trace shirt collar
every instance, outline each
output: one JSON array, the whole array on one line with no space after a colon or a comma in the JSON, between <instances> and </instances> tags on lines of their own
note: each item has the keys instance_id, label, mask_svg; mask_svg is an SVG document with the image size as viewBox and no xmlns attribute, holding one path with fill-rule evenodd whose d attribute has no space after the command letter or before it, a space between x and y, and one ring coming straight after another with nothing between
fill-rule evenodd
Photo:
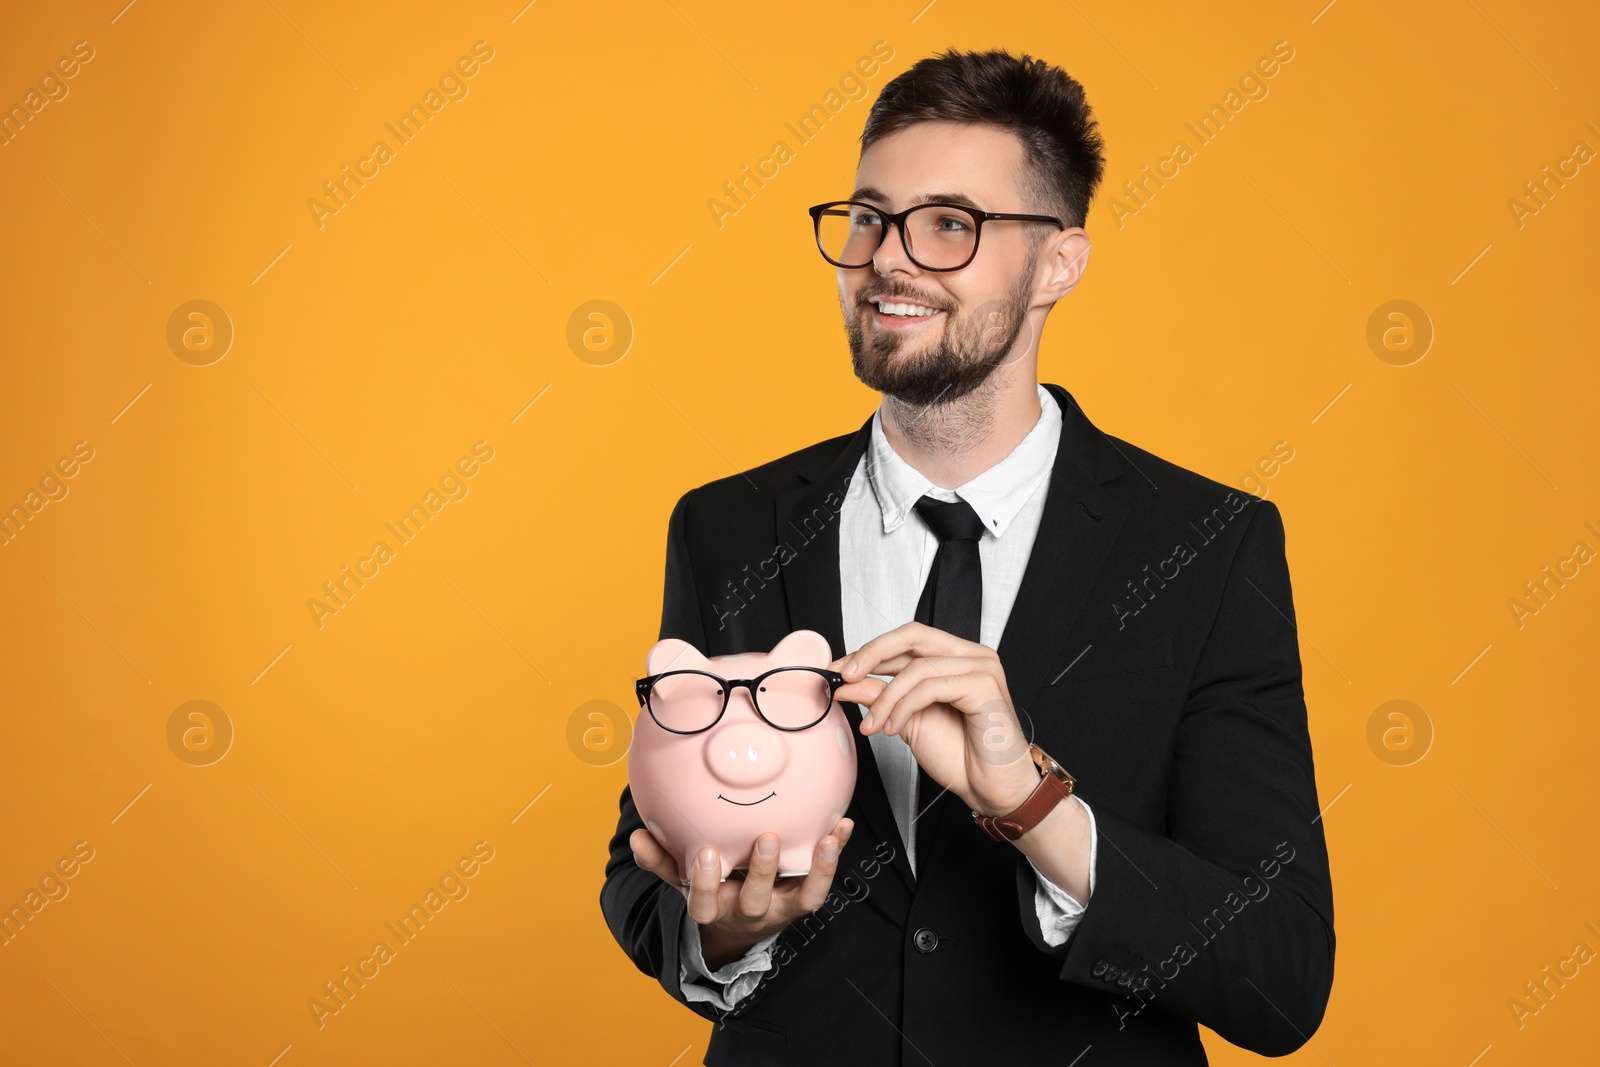
<instances>
[{"instance_id":1,"label":"shirt collar","mask_svg":"<svg viewBox=\"0 0 1600 1067\"><path fill-rule=\"evenodd\" d=\"M1056 457L1062 424L1061 410L1056 400L1042 385L1037 385L1041 417L1007 457L953 490L940 489L897 454L887 440L881 426L881 406L872 419L869 444L865 457L865 473L881 512L885 534L898 528L924 494L944 501L959 498L971 505L989 532L1002 537L1011 521L1049 475Z\"/></svg>"}]
</instances>

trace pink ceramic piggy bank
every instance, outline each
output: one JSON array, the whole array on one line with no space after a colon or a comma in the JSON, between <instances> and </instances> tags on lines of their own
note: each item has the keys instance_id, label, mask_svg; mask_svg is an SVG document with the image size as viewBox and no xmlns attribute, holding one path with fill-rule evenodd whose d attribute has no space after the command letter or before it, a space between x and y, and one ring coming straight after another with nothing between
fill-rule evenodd
<instances>
[{"instance_id":1,"label":"pink ceramic piggy bank","mask_svg":"<svg viewBox=\"0 0 1600 1067\"><path fill-rule=\"evenodd\" d=\"M841 680L827 668L831 658L827 639L811 630L788 634L770 653L706 657L683 640L667 639L654 645L647 655L646 674L636 688L642 705L627 761L632 797L648 830L680 863L686 885L698 849L711 844L721 855L723 881L734 868L748 868L755 839L768 830L780 835L779 876L808 873L817 842L834 828L852 798L856 777L856 748L848 719L832 694Z\"/></svg>"}]
</instances>

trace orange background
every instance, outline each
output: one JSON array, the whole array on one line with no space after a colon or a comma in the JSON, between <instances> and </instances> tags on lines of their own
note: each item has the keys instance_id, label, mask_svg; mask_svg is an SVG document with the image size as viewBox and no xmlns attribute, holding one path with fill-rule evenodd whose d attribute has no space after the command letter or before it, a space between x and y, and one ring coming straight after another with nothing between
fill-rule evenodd
<instances>
[{"instance_id":1,"label":"orange background","mask_svg":"<svg viewBox=\"0 0 1600 1067\"><path fill-rule=\"evenodd\" d=\"M1107 181L1091 212L1092 267L1043 335L1042 376L1070 387L1099 427L1283 508L1337 903L1338 975L1325 1024L1293 1063L1554 1064L1592 1057L1600 977L1591 963L1519 1022L1507 1004L1582 941L1600 951L1600 872L1592 827L1598 567L1589 561L1520 625L1507 603L1582 543L1600 551L1594 307L1600 166L1590 161L1520 222L1507 203L1582 143L1600 150L1594 12L1579 4L1287 5L811 4L781 12L725 2L371 4L365 12L295 0L230 5L111 1L9 10L0 39L0 103L9 111L82 39L94 55L0 152L3 215L0 506L20 505L80 440L94 452L0 551L4 712L2 904L19 905L81 840L94 855L0 952L0 1059L68 1064L699 1063L710 1029L632 967L605 928L597 902L634 707L629 687L657 630L666 515L683 490L860 425L876 398L851 377L832 274L812 247L805 206L848 194L870 98L918 58L944 48L1002 46L1059 63L1084 83L1108 141ZM451 902L320 1030L308 1004L480 840L494 853ZM168 319L196 298L219 306L236 334L222 359L196 367L167 343ZM494 54L408 145L385 130L481 40ZM1281 40L1294 54L1209 145L1186 130ZM168 735L169 719L193 699L216 704L235 733L223 758L204 766ZM410 544L385 531L481 440L494 452ZM787 130L883 41L893 57L803 146ZM1427 353L1369 345L1368 319L1395 299L1415 303L1435 334ZM395 554L321 626L306 604L382 538ZM396 152L320 227L307 203L384 138ZM794 155L720 227L708 203L782 139ZM1182 137L1195 155L1132 215L1111 203ZM568 319L588 300L612 301L612 343L568 344ZM1385 738L1368 723L1392 699L1420 708ZM1216 1064L1255 1060L1207 1034ZM1245 482L1282 441L1294 458Z\"/></svg>"}]
</instances>

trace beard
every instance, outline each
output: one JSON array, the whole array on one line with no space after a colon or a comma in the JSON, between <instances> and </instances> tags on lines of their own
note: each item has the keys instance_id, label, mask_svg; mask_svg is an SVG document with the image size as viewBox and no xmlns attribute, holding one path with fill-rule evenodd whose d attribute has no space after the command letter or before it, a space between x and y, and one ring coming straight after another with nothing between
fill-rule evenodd
<instances>
[{"instance_id":1,"label":"beard","mask_svg":"<svg viewBox=\"0 0 1600 1067\"><path fill-rule=\"evenodd\" d=\"M1025 322L1035 267L1031 259L1028 268L1004 298L995 299L961 315L943 309L946 319L941 337L923 352L904 352L912 343L900 331L874 328L868 320L872 305L861 302L854 314L846 312L846 327L855 375L867 386L905 404L920 407L952 402L974 392L1008 361ZM881 293L870 289L863 292L860 300Z\"/></svg>"}]
</instances>

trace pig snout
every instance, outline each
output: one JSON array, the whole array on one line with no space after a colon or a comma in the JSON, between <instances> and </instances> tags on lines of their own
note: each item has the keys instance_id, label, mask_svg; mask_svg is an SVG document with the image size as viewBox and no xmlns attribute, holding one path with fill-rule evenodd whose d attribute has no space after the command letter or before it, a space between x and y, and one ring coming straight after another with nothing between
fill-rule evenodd
<instances>
[{"instance_id":1,"label":"pig snout","mask_svg":"<svg viewBox=\"0 0 1600 1067\"><path fill-rule=\"evenodd\" d=\"M780 732L763 724L746 722L732 724L714 732L706 744L704 754L708 768L717 781L732 787L752 787L769 785L787 768L789 757L788 745Z\"/></svg>"}]
</instances>

